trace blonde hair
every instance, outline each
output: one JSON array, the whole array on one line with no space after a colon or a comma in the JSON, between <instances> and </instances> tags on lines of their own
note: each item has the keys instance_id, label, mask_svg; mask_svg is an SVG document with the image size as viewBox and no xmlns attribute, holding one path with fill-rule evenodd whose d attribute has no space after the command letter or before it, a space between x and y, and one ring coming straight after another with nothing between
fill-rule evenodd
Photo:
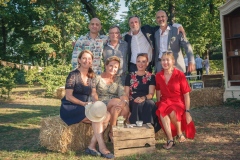
<instances>
[{"instance_id":1,"label":"blonde hair","mask_svg":"<svg viewBox=\"0 0 240 160\"><path fill-rule=\"evenodd\" d=\"M84 53L90 54L91 56L93 61L93 53L89 50L84 50L81 52L80 53L78 56L78 59L81 59ZM95 76L95 74L91 66L88 70L88 72L87 76L90 78L94 78ZM78 65L80 68L81 65L78 61Z\"/></svg>"},{"instance_id":2,"label":"blonde hair","mask_svg":"<svg viewBox=\"0 0 240 160\"><path fill-rule=\"evenodd\" d=\"M116 56L112 56L108 58L107 58L105 62L105 65L107 65L111 62L113 61L117 61L119 64L120 67L120 58Z\"/></svg>"}]
</instances>

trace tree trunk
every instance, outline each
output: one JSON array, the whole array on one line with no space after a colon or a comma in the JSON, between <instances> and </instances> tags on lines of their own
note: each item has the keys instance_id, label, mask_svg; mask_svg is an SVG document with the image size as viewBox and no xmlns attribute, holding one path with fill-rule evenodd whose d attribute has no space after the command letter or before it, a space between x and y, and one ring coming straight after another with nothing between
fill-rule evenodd
<instances>
[{"instance_id":1,"label":"tree trunk","mask_svg":"<svg viewBox=\"0 0 240 160\"><path fill-rule=\"evenodd\" d=\"M98 17L96 13L96 11L93 5L92 5L90 0L81 0L81 3L84 4L85 8L86 9L88 14L89 14L90 19L93 18L97 18Z\"/></svg>"},{"instance_id":2,"label":"tree trunk","mask_svg":"<svg viewBox=\"0 0 240 160\"><path fill-rule=\"evenodd\" d=\"M7 36L5 24L3 17L1 21L3 22L1 22L2 26L1 28L2 28L3 43L2 48L2 55L0 55L1 58L4 59L5 59L6 53L7 55L7 49L6 48L7 44L6 46L7 42Z\"/></svg>"},{"instance_id":3,"label":"tree trunk","mask_svg":"<svg viewBox=\"0 0 240 160\"><path fill-rule=\"evenodd\" d=\"M168 10L169 14L168 20L171 25L174 23L175 23L175 0L169 0L169 6Z\"/></svg>"}]
</instances>

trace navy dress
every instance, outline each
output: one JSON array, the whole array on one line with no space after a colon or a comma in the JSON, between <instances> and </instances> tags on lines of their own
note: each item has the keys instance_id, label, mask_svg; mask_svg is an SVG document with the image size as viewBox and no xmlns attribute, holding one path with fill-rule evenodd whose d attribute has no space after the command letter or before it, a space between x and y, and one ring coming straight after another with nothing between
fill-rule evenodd
<instances>
[{"instance_id":1,"label":"navy dress","mask_svg":"<svg viewBox=\"0 0 240 160\"><path fill-rule=\"evenodd\" d=\"M145 124L146 123L151 123L154 127L156 133L161 128L157 118L156 113L155 113L157 108L153 100L151 99L146 100L141 103L135 103L134 100L135 98L145 96L149 93L149 88L150 84L155 86L155 76L150 73L151 72L146 72L146 74L142 76L138 76L135 72L133 72L126 76L125 86L129 86L130 89L129 94L129 105L131 114L129 118L130 123L133 124L140 120Z\"/></svg>"},{"instance_id":2,"label":"navy dress","mask_svg":"<svg viewBox=\"0 0 240 160\"><path fill-rule=\"evenodd\" d=\"M79 70L78 69L71 71L66 80L66 82L65 89L73 89L73 96L78 99L84 102L87 102L91 93L92 89L92 85L91 83L87 83L90 85L86 86L82 83L81 74ZM65 99L67 98L64 96L61 101L60 114L61 119L68 125L75 124L80 122L86 117L85 114L85 107L78 104L75 104ZM89 82L91 82L91 79L88 79Z\"/></svg>"}]
</instances>

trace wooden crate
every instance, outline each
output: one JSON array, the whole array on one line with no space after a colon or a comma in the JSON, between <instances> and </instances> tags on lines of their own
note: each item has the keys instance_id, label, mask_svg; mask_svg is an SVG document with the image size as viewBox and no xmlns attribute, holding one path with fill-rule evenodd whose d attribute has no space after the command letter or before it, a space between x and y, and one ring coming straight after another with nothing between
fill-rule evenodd
<instances>
[{"instance_id":1,"label":"wooden crate","mask_svg":"<svg viewBox=\"0 0 240 160\"><path fill-rule=\"evenodd\" d=\"M154 130L153 126L149 123L150 124L145 124L141 127L125 128L121 128L113 127L113 141L114 153L115 157L126 156L134 154L138 154L151 153L155 151L155 143L156 143Z\"/></svg>"},{"instance_id":2,"label":"wooden crate","mask_svg":"<svg viewBox=\"0 0 240 160\"><path fill-rule=\"evenodd\" d=\"M223 87L223 74L213 74L211 75L202 75L202 80L204 83L204 87Z\"/></svg>"}]
</instances>

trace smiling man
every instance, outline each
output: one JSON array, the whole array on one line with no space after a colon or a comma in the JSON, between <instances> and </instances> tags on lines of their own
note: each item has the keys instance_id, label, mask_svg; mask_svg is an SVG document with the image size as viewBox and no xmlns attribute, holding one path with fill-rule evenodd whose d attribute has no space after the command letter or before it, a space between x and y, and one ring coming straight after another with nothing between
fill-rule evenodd
<instances>
[{"instance_id":1,"label":"smiling man","mask_svg":"<svg viewBox=\"0 0 240 160\"><path fill-rule=\"evenodd\" d=\"M114 25L115 26L111 26L109 30L109 39L108 43L104 45L103 54L103 59L105 63L107 59L112 56L117 56L120 60L120 66L118 72L118 74L121 78L123 84L125 83L125 79L127 72L127 50L128 46L127 42L124 41L120 39L120 30L118 26Z\"/></svg>"},{"instance_id":2,"label":"smiling man","mask_svg":"<svg viewBox=\"0 0 240 160\"><path fill-rule=\"evenodd\" d=\"M178 29L169 25L168 24L167 22L168 18L166 12L162 10L159 10L156 14L156 21L159 25L159 29L155 32L154 36L155 40L155 73L159 72L162 68L161 63L161 58L164 52L168 51L169 50L173 52L175 60L175 66L180 70L185 73L186 71L185 64L183 56L181 49L181 47L183 47L186 53L188 60L188 72L191 72L195 70L195 62L193 52L191 45L183 34L181 33L178 34Z\"/></svg>"},{"instance_id":3,"label":"smiling man","mask_svg":"<svg viewBox=\"0 0 240 160\"><path fill-rule=\"evenodd\" d=\"M100 35L99 33L102 27L101 25L101 21L97 18L92 18L88 26L88 27L90 31L84 36L80 36L80 37L76 42L74 46L74 49L72 53L72 68L74 69L79 66L77 66L77 58L79 53L84 50L89 50L94 54L93 65L93 69L96 74L101 74L102 71L101 66L101 60L103 49L104 44L108 41L107 40L108 37L104 35Z\"/></svg>"}]
</instances>

